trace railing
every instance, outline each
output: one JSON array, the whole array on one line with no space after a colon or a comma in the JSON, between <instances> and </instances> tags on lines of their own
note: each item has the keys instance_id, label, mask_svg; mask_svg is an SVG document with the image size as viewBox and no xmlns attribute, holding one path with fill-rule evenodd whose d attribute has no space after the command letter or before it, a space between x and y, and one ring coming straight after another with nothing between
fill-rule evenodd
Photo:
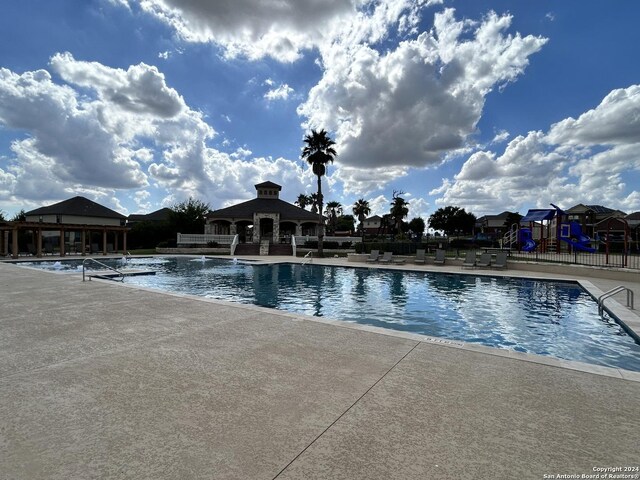
<instances>
[{"instance_id":1,"label":"railing","mask_svg":"<svg viewBox=\"0 0 640 480\"><path fill-rule=\"evenodd\" d=\"M598 299L598 310L600 315L602 315L604 310L604 302L606 299L624 291L626 291L627 295L627 307L633 310L634 308L634 292L627 287L620 285L608 291L601 295Z\"/></svg>"},{"instance_id":2,"label":"railing","mask_svg":"<svg viewBox=\"0 0 640 480\"><path fill-rule=\"evenodd\" d=\"M640 255L636 254L598 252L594 253L577 251L556 253L555 252L541 253L537 251L531 252L527 252L511 251L510 258L516 260L551 263L572 264L598 267L613 268L623 268L635 270L640 270Z\"/></svg>"},{"instance_id":3,"label":"railing","mask_svg":"<svg viewBox=\"0 0 640 480\"><path fill-rule=\"evenodd\" d=\"M357 243L362 242L362 237L359 236L355 237L351 236L347 237L341 236L324 236L322 241L329 242L337 242L340 244L348 242L352 243ZM298 245L304 245L305 242L310 241L318 241L318 236L312 235L301 236L297 235L299 236L295 236L295 240Z\"/></svg>"},{"instance_id":4,"label":"railing","mask_svg":"<svg viewBox=\"0 0 640 480\"><path fill-rule=\"evenodd\" d=\"M82 267L82 280L84 283L85 279L85 275L86 263L91 261L107 269L111 270L115 272L121 277L119 281L124 281L125 275L124 273L120 271L93 258L87 258L83 260ZM89 277L89 280L91 280L91 277Z\"/></svg>"},{"instance_id":5,"label":"railing","mask_svg":"<svg viewBox=\"0 0 640 480\"><path fill-rule=\"evenodd\" d=\"M236 248L239 243L239 235L236 234L231 244L230 250L230 254L232 257L235 253Z\"/></svg>"},{"instance_id":6,"label":"railing","mask_svg":"<svg viewBox=\"0 0 640 480\"><path fill-rule=\"evenodd\" d=\"M204 234L185 234L177 233L177 245L206 245L210 242L215 242L222 245L231 245L236 235L226 235Z\"/></svg>"},{"instance_id":7,"label":"railing","mask_svg":"<svg viewBox=\"0 0 640 480\"><path fill-rule=\"evenodd\" d=\"M297 246L295 236L292 236L291 238L291 242L293 257L296 257L297 253Z\"/></svg>"},{"instance_id":8,"label":"railing","mask_svg":"<svg viewBox=\"0 0 640 480\"><path fill-rule=\"evenodd\" d=\"M314 252L310 251L304 256L304 260L302 261L302 265L305 265L309 263L312 263L313 257L313 253Z\"/></svg>"}]
</instances>

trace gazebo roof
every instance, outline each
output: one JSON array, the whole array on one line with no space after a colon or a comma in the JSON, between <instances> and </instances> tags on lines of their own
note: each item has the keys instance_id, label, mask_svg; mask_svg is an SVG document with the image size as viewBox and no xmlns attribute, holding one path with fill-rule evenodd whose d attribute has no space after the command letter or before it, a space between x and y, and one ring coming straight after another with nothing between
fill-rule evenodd
<instances>
[{"instance_id":1,"label":"gazebo roof","mask_svg":"<svg viewBox=\"0 0 640 480\"><path fill-rule=\"evenodd\" d=\"M221 219L234 218L238 219L247 218L253 219L254 213L275 213L279 214L281 220L304 220L314 222L318 222L318 215L307 210L303 209L277 198L257 198L228 207L213 211L207 217L210 219Z\"/></svg>"},{"instance_id":2,"label":"gazebo roof","mask_svg":"<svg viewBox=\"0 0 640 480\"><path fill-rule=\"evenodd\" d=\"M91 217L99 217L117 219L125 219L125 216L86 198L81 196L77 196L48 206L41 207L25 213L26 216L43 215L67 215Z\"/></svg>"},{"instance_id":3,"label":"gazebo roof","mask_svg":"<svg viewBox=\"0 0 640 480\"><path fill-rule=\"evenodd\" d=\"M276 189L280 192L282 188L281 186L270 181L267 181L253 186L257 189L260 188L267 188Z\"/></svg>"}]
</instances>

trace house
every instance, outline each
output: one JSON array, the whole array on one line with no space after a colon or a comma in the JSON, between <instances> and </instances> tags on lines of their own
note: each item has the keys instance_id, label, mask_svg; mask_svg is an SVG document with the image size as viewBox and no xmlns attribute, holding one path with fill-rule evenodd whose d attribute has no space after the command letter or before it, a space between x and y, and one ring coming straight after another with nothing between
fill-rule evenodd
<instances>
[{"instance_id":1,"label":"house","mask_svg":"<svg viewBox=\"0 0 640 480\"><path fill-rule=\"evenodd\" d=\"M496 215L487 215L477 218L475 225L476 233L478 232L495 236L498 236L505 232L509 227L506 222L510 215L514 213L507 211L501 213Z\"/></svg>"},{"instance_id":2,"label":"house","mask_svg":"<svg viewBox=\"0 0 640 480\"><path fill-rule=\"evenodd\" d=\"M160 222L167 221L170 217L172 210L167 207L163 208L147 214L132 214L127 217L127 225L132 226L136 224L142 222Z\"/></svg>"},{"instance_id":3,"label":"house","mask_svg":"<svg viewBox=\"0 0 640 480\"><path fill-rule=\"evenodd\" d=\"M7 256L9 248L8 234L12 234L11 247L11 254L16 259L20 250L41 257L44 249L45 253L59 252L60 256L64 256L68 253L75 253L85 255L87 251L95 253L117 252L119 244L126 253L126 234L128 229L125 225L126 220L125 216L84 197L78 196L63 201L26 212L24 221L6 222L0 226L0 250ZM25 245L19 245L18 238L22 238Z\"/></svg>"},{"instance_id":4,"label":"house","mask_svg":"<svg viewBox=\"0 0 640 480\"><path fill-rule=\"evenodd\" d=\"M282 187L272 182L268 181L255 185L256 198L228 207L213 211L207 217L205 228L205 234L221 235L238 235L240 243L259 243L263 240L267 240L271 243L286 243L291 236L317 235L318 215L287 202L279 198Z\"/></svg>"},{"instance_id":5,"label":"house","mask_svg":"<svg viewBox=\"0 0 640 480\"><path fill-rule=\"evenodd\" d=\"M371 235L375 235L379 233L382 223L383 219L380 215L375 215L365 219L363 222L363 227L365 234Z\"/></svg>"},{"instance_id":6,"label":"house","mask_svg":"<svg viewBox=\"0 0 640 480\"><path fill-rule=\"evenodd\" d=\"M596 225L609 218L623 218L627 215L624 212L599 205L590 205L578 204L565 211L568 221L575 221L581 224L583 232L590 237L595 238L597 231Z\"/></svg>"}]
</instances>

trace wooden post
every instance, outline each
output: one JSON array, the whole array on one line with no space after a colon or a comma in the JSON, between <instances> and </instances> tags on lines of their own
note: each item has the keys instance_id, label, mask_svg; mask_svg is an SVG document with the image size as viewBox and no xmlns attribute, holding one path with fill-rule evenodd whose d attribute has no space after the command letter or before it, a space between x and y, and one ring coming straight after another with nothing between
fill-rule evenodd
<instances>
[{"instance_id":1,"label":"wooden post","mask_svg":"<svg viewBox=\"0 0 640 480\"><path fill-rule=\"evenodd\" d=\"M12 256L15 260L16 259L18 258L18 227L14 227L12 233Z\"/></svg>"},{"instance_id":2,"label":"wooden post","mask_svg":"<svg viewBox=\"0 0 640 480\"><path fill-rule=\"evenodd\" d=\"M103 229L103 255L107 256L107 233L106 229Z\"/></svg>"},{"instance_id":3,"label":"wooden post","mask_svg":"<svg viewBox=\"0 0 640 480\"><path fill-rule=\"evenodd\" d=\"M66 254L65 250L64 233L65 233L64 229L61 228L60 231L60 236L59 240L60 248L60 257L64 257Z\"/></svg>"},{"instance_id":4,"label":"wooden post","mask_svg":"<svg viewBox=\"0 0 640 480\"><path fill-rule=\"evenodd\" d=\"M86 255L86 229L83 228L81 232L81 248L82 252L81 255L84 256Z\"/></svg>"},{"instance_id":5,"label":"wooden post","mask_svg":"<svg viewBox=\"0 0 640 480\"><path fill-rule=\"evenodd\" d=\"M37 257L40 258L42 257L42 230L43 229L39 228L36 231L36 236L37 236L36 240L37 246L36 245L37 253Z\"/></svg>"},{"instance_id":6,"label":"wooden post","mask_svg":"<svg viewBox=\"0 0 640 480\"><path fill-rule=\"evenodd\" d=\"M126 255L127 251L127 234L126 230L124 231L123 232L123 254Z\"/></svg>"}]
</instances>

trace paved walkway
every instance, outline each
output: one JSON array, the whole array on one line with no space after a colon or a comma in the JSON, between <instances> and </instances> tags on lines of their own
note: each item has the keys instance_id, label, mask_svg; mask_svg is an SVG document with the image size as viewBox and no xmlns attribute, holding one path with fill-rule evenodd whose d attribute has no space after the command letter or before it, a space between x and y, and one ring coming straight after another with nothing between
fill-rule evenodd
<instances>
[{"instance_id":1,"label":"paved walkway","mask_svg":"<svg viewBox=\"0 0 640 480\"><path fill-rule=\"evenodd\" d=\"M594 473L594 468L639 466L640 375L605 369L586 369L552 359L527 360L531 357L490 349L442 345L409 334L382 334L370 328L343 326L271 310L126 288L114 282L81 282L77 276L36 271L0 263L0 478L17 479L540 479L546 475Z\"/></svg>"}]
</instances>

